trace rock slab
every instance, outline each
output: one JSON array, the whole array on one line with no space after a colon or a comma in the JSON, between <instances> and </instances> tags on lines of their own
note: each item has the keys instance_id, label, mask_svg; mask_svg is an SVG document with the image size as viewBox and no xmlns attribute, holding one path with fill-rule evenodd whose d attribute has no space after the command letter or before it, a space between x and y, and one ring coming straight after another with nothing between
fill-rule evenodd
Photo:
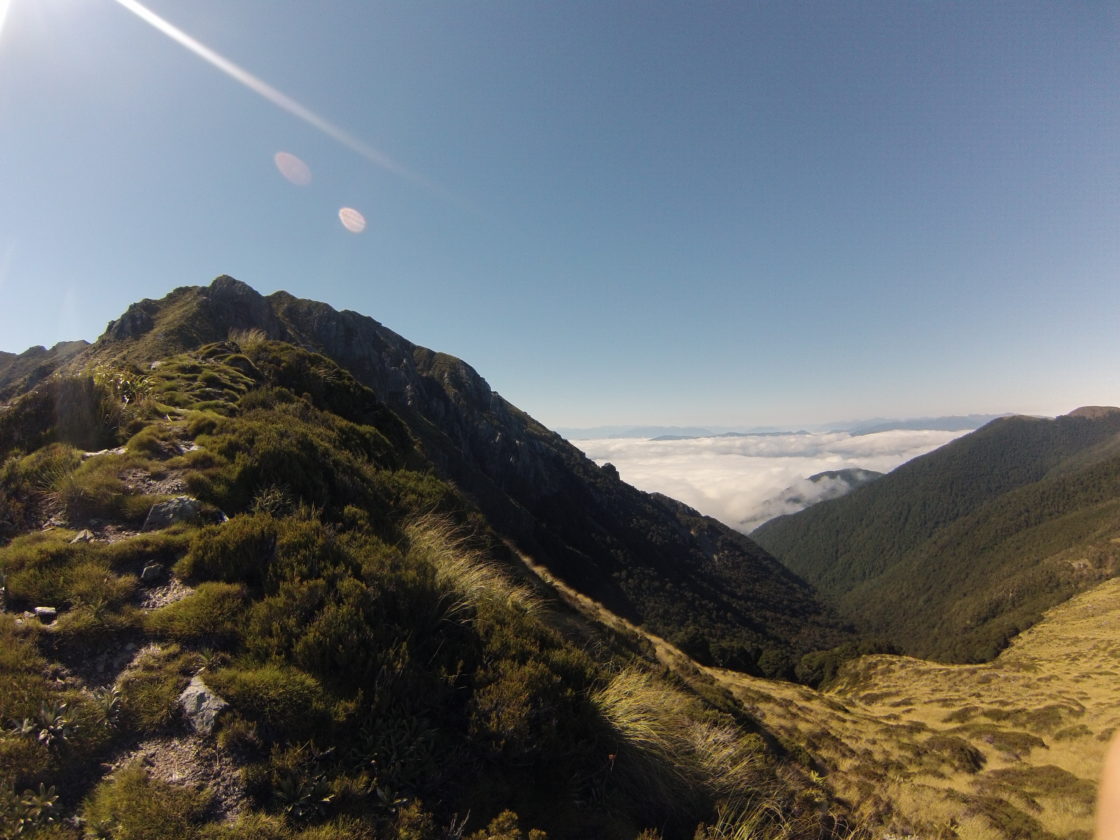
<instances>
[{"instance_id":1,"label":"rock slab","mask_svg":"<svg viewBox=\"0 0 1120 840\"><path fill-rule=\"evenodd\" d=\"M168 527L177 522L198 522L201 512L201 501L187 496L179 496L172 499L153 505L149 512L142 529L144 531L152 531Z\"/></svg>"},{"instance_id":2,"label":"rock slab","mask_svg":"<svg viewBox=\"0 0 1120 840\"><path fill-rule=\"evenodd\" d=\"M179 697L179 705L194 731L202 735L209 735L212 731L219 714L228 707L228 703L205 684L197 674Z\"/></svg>"}]
</instances>

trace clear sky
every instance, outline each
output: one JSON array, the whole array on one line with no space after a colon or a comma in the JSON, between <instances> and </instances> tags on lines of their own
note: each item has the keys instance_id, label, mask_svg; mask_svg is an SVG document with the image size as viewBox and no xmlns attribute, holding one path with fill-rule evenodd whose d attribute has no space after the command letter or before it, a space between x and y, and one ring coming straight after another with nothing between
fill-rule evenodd
<instances>
[{"instance_id":1,"label":"clear sky","mask_svg":"<svg viewBox=\"0 0 1120 840\"><path fill-rule=\"evenodd\" d=\"M0 350L96 336L133 301L228 273L266 293L279 289L370 315L412 341L465 358L502 394L550 426L617 424L809 424L847 418L997 412L1058 413L1086 403L1120 405L1120 6L1115 2L639 2L143 0L0 0ZM281 151L307 164L310 183L287 181L275 162ZM339 220L344 206L361 212L365 230L353 234Z\"/></svg>"}]
</instances>

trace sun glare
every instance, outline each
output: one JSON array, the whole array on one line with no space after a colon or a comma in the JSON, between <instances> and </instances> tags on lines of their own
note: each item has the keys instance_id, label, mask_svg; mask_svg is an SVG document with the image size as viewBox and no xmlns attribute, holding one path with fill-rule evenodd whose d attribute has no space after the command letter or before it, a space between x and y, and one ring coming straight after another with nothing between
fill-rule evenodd
<instances>
[{"instance_id":1,"label":"sun glare","mask_svg":"<svg viewBox=\"0 0 1120 840\"><path fill-rule=\"evenodd\" d=\"M0 37L3 37L4 26L11 4L11 0L0 0Z\"/></svg>"}]
</instances>

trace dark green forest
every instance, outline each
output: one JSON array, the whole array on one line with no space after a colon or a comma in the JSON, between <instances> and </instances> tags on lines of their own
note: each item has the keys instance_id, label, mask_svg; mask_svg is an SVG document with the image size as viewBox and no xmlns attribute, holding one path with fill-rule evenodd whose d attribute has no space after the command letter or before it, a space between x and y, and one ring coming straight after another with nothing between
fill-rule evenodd
<instances>
[{"instance_id":1,"label":"dark green forest","mask_svg":"<svg viewBox=\"0 0 1120 840\"><path fill-rule=\"evenodd\" d=\"M1017 633L1036 622L1044 610L1116 572L1118 555L1113 540L1120 518L1120 412L1089 412L1050 419L1012 417L1000 419L843 497L763 525L751 535L807 580L864 630L885 638L912 655L967 662L987 661Z\"/></svg>"}]
</instances>

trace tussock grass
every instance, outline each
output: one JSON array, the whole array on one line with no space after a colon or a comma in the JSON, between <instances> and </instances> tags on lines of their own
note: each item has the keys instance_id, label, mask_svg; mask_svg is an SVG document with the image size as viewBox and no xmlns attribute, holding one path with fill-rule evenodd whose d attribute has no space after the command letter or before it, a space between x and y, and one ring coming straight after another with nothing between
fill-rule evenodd
<instances>
[{"instance_id":1,"label":"tussock grass","mask_svg":"<svg viewBox=\"0 0 1120 840\"><path fill-rule=\"evenodd\" d=\"M1050 611L1042 621L1016 639L995 661L982 665L945 665L907 657L874 655L846 662L827 695L729 672L708 670L792 749L805 748L826 771L823 782L833 794L854 803L854 819L867 829L902 836L976 838L980 840L1092 836L1092 796L1107 740L1098 737L1118 724L1115 699L1120 693L1120 645L1114 629L1120 624L1120 580L1110 580Z\"/></svg>"},{"instance_id":2,"label":"tussock grass","mask_svg":"<svg viewBox=\"0 0 1120 840\"><path fill-rule=\"evenodd\" d=\"M245 329L234 329L229 332L229 341L237 345L245 353L251 355L261 348L268 339L266 333L262 330L258 328L249 328Z\"/></svg>"},{"instance_id":3,"label":"tussock grass","mask_svg":"<svg viewBox=\"0 0 1120 840\"><path fill-rule=\"evenodd\" d=\"M526 587L518 585L493 561L471 546L460 528L447 518L432 513L414 518L405 527L407 561L428 563L435 569L435 584L455 599L447 609L448 617L455 617L476 610L484 604L499 604L535 616L542 607L541 599Z\"/></svg>"},{"instance_id":4,"label":"tussock grass","mask_svg":"<svg viewBox=\"0 0 1120 840\"><path fill-rule=\"evenodd\" d=\"M195 840L209 805L209 798L206 794L187 787L168 784L148 777L142 766L136 763L122 769L98 785L85 804L82 813L86 826L87 837L120 840Z\"/></svg>"},{"instance_id":5,"label":"tussock grass","mask_svg":"<svg viewBox=\"0 0 1120 840\"><path fill-rule=\"evenodd\" d=\"M592 703L610 726L617 743L611 771L614 780L630 798L647 803L652 809L694 809L704 802L713 802L728 796L743 796L746 791L758 791L763 782L765 762L761 741L726 723L708 721L697 700L640 670L631 668L613 674L606 685L592 695Z\"/></svg>"},{"instance_id":6,"label":"tussock grass","mask_svg":"<svg viewBox=\"0 0 1120 840\"><path fill-rule=\"evenodd\" d=\"M182 600L167 605L147 615L144 624L149 631L157 635L183 642L208 641L221 644L236 638L244 618L248 597L245 585L216 582L206 582L199 585L196 591Z\"/></svg>"}]
</instances>

